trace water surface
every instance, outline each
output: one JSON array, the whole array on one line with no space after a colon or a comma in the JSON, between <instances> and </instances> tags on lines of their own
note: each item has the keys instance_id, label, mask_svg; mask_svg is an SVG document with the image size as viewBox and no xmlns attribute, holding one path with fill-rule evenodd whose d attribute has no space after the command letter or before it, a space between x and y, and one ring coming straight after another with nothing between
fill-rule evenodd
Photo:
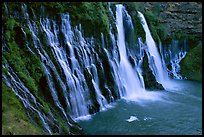
<instances>
[{"instance_id":1,"label":"water surface","mask_svg":"<svg viewBox=\"0 0 204 137\"><path fill-rule=\"evenodd\" d=\"M133 101L122 99L112 104L113 107L101 112L96 113L96 114L91 116L90 120L84 120L78 121L79 125L84 129L87 134L96 135L129 135L133 134L138 135L198 135L202 134L202 83L192 81L184 80L173 80L171 84L173 83L172 88L162 91L147 91L154 99L142 98L137 99Z\"/></svg>"}]
</instances>

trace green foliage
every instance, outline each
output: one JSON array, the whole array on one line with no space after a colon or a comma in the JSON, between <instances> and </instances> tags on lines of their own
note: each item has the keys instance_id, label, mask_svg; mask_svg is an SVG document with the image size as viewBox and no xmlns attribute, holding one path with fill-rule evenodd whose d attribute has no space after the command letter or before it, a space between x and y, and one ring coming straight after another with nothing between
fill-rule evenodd
<instances>
[{"instance_id":1,"label":"green foliage","mask_svg":"<svg viewBox=\"0 0 204 137\"><path fill-rule=\"evenodd\" d=\"M19 98L15 95L13 91L2 82L2 134L5 135L28 135L45 134L40 128L31 123L24 110L23 104L21 102Z\"/></svg>"},{"instance_id":2,"label":"green foliage","mask_svg":"<svg viewBox=\"0 0 204 137\"><path fill-rule=\"evenodd\" d=\"M97 32L103 32L105 35L108 34L109 30L108 17L104 6L102 2L48 2L50 3L44 2L40 2L36 3L30 2L28 3L28 7L32 8L36 14L36 15L40 15L43 13L39 11L42 5L43 6L45 10L45 14L51 17L55 16L57 18L61 17L59 15L59 14L68 12L70 16L72 23L73 26L79 25L79 23L82 24L82 28L87 31L84 32L85 36L89 36L93 35L96 36L100 36L100 33Z\"/></svg>"},{"instance_id":3,"label":"green foliage","mask_svg":"<svg viewBox=\"0 0 204 137\"><path fill-rule=\"evenodd\" d=\"M38 88L37 84L43 73L43 71L39 57L36 56L32 54L28 51L26 47L24 47L20 50L19 46L16 42L14 38L15 37L16 37L15 27L17 27L20 25L19 24L16 20L12 18L8 18L6 21L6 27L5 32L7 32L3 34L3 37L5 37L7 41L7 48L10 50L3 52L3 57L2 59L4 64L6 63L5 60L6 58L8 61L8 62L14 70L15 71L16 71L22 81L25 82L26 87L33 92L36 93ZM28 34L26 35L31 35L31 32L26 27L25 32ZM18 37L20 37L19 35L18 33Z\"/></svg>"},{"instance_id":4,"label":"green foliage","mask_svg":"<svg viewBox=\"0 0 204 137\"><path fill-rule=\"evenodd\" d=\"M11 31L15 28L13 27L19 26L19 23L14 20L16 19L11 18L7 20L6 24L6 28L7 30L11 30Z\"/></svg>"},{"instance_id":5,"label":"green foliage","mask_svg":"<svg viewBox=\"0 0 204 137\"><path fill-rule=\"evenodd\" d=\"M189 49L193 49L195 46L199 44L199 42L198 38L197 38L192 34L190 35L188 35L189 47ZM202 44L202 43L201 42L201 44Z\"/></svg>"},{"instance_id":6,"label":"green foliage","mask_svg":"<svg viewBox=\"0 0 204 137\"><path fill-rule=\"evenodd\" d=\"M25 52L21 53L22 54L20 55L25 57L21 60L27 65L25 66L26 68L29 72L30 77L31 77L35 80L36 84L38 83L40 78L41 78L43 74L43 70L40 58L37 56L33 54L30 54L30 52L25 50L23 51Z\"/></svg>"},{"instance_id":7,"label":"green foliage","mask_svg":"<svg viewBox=\"0 0 204 137\"><path fill-rule=\"evenodd\" d=\"M179 31L175 32L174 36L175 34L175 39L180 40L185 40L183 39L187 38L187 34L185 32L181 31Z\"/></svg>"},{"instance_id":8,"label":"green foliage","mask_svg":"<svg viewBox=\"0 0 204 137\"><path fill-rule=\"evenodd\" d=\"M155 11L149 10L151 11L147 10L146 10L144 14L145 17L147 21L147 24L150 25L156 26L158 24L157 17L157 15L153 12Z\"/></svg>"},{"instance_id":9,"label":"green foliage","mask_svg":"<svg viewBox=\"0 0 204 137\"><path fill-rule=\"evenodd\" d=\"M25 73L21 72L18 73L18 74L21 79L31 92L35 92L33 93L37 92L37 88L33 79L34 78L30 78L32 77L26 75Z\"/></svg>"},{"instance_id":10,"label":"green foliage","mask_svg":"<svg viewBox=\"0 0 204 137\"><path fill-rule=\"evenodd\" d=\"M68 10L68 11L70 14L72 25L75 26L79 24L80 23L82 24L82 28L87 31L84 32L85 36L89 36L87 37L94 35L92 36L100 37L100 32L104 33L106 36L109 32L109 30L108 17L106 13L105 7L103 6L101 2L94 2L88 3L90 2L74 3L74 1Z\"/></svg>"},{"instance_id":11,"label":"green foliage","mask_svg":"<svg viewBox=\"0 0 204 137\"><path fill-rule=\"evenodd\" d=\"M16 45L15 41L10 42L12 43L8 43L8 46L10 50L11 51L7 53L5 57L6 57L10 64L14 69L15 71L19 72L25 69L24 64L21 59L20 56L19 48L17 44Z\"/></svg>"},{"instance_id":12,"label":"green foliage","mask_svg":"<svg viewBox=\"0 0 204 137\"><path fill-rule=\"evenodd\" d=\"M5 36L6 40L9 41L11 37L11 32L10 31L6 31Z\"/></svg>"},{"instance_id":13,"label":"green foliage","mask_svg":"<svg viewBox=\"0 0 204 137\"><path fill-rule=\"evenodd\" d=\"M62 132L63 133L70 133L70 131L69 127L68 127L64 124L63 119L59 117L57 120L59 124L60 128L61 126Z\"/></svg>"},{"instance_id":14,"label":"green foliage","mask_svg":"<svg viewBox=\"0 0 204 137\"><path fill-rule=\"evenodd\" d=\"M6 68L2 68L2 73L7 73L8 71L8 69Z\"/></svg>"},{"instance_id":15,"label":"green foliage","mask_svg":"<svg viewBox=\"0 0 204 137\"><path fill-rule=\"evenodd\" d=\"M192 80L202 81L202 45L198 45L192 49L190 49L186 56L181 62L180 64L181 68L181 73L182 75L187 77L187 79Z\"/></svg>"},{"instance_id":16,"label":"green foliage","mask_svg":"<svg viewBox=\"0 0 204 137\"><path fill-rule=\"evenodd\" d=\"M31 39L32 38L32 34L30 30L26 27L24 30L28 39Z\"/></svg>"},{"instance_id":17,"label":"green foliage","mask_svg":"<svg viewBox=\"0 0 204 137\"><path fill-rule=\"evenodd\" d=\"M37 98L42 105L43 107L43 112L46 114L48 114L50 110L50 108L48 104L49 103L46 103L43 99L38 96L37 97Z\"/></svg>"},{"instance_id":18,"label":"green foliage","mask_svg":"<svg viewBox=\"0 0 204 137\"><path fill-rule=\"evenodd\" d=\"M6 29L5 33L5 37L7 41L7 42L12 41L14 40L15 32L13 31L15 27L18 27L19 25L18 21L17 23L16 20L12 18L9 18L5 20L5 31Z\"/></svg>"},{"instance_id":19,"label":"green foliage","mask_svg":"<svg viewBox=\"0 0 204 137\"><path fill-rule=\"evenodd\" d=\"M157 33L162 43L163 42L166 40L167 40L168 34L167 33L167 29L165 25L163 24L158 24L156 30Z\"/></svg>"}]
</instances>

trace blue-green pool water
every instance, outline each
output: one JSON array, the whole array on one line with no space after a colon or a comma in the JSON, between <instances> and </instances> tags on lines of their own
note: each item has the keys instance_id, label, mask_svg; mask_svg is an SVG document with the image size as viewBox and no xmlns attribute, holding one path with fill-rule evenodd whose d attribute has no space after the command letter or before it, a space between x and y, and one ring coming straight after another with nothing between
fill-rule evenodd
<instances>
[{"instance_id":1,"label":"blue-green pool water","mask_svg":"<svg viewBox=\"0 0 204 137\"><path fill-rule=\"evenodd\" d=\"M105 110L97 113L91 116L90 120L82 120L77 122L84 130L87 134L94 135L198 135L202 134L202 83L192 81L184 80L174 80L175 85L172 85L172 88L162 91L147 91L156 99L149 99L130 101L121 99L111 104L112 107Z\"/></svg>"}]
</instances>

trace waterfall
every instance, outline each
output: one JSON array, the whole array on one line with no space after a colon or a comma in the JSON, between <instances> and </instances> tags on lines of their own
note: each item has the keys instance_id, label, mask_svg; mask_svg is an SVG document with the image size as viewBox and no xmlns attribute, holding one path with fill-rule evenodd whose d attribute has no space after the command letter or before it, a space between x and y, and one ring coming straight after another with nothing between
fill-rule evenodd
<instances>
[{"instance_id":1,"label":"waterfall","mask_svg":"<svg viewBox=\"0 0 204 137\"><path fill-rule=\"evenodd\" d=\"M83 69L80 65L80 63L84 64L84 65L87 69L89 74L91 74L92 78L91 82L94 88L95 93L96 95L96 99L100 107L100 110L103 110L107 102L105 98L102 94L100 90L98 85L99 85L98 75L96 67L94 64L95 60L91 57L92 58L88 57L88 54L91 54L91 50L97 57L97 53L90 47L88 46L86 41L82 36L81 32L76 27L73 32L69 20L69 16L70 15L66 14L61 16L62 23L61 27L61 31L63 34L65 38L65 45L69 50L69 55L68 59L66 54L67 54L63 48L62 48L58 39L59 31L55 22L54 21L52 22L53 26L53 33L51 29L51 24L49 20L45 19L41 24L43 29L47 35L47 42L52 49L53 54L63 71L66 79L65 85L66 83L70 90L70 93L64 96L66 97L69 96L70 98L69 103L68 101L67 105L69 112L71 108L72 112L68 113L71 114L72 118L77 119L84 118L84 116L89 116L89 112L88 107L93 104L90 98L90 93L83 73ZM80 55L80 53L74 52L74 48L77 48L82 50L85 60L84 60L79 63L80 60L76 60L76 54ZM66 88L63 88L64 93L66 93ZM67 60L69 59L70 61Z\"/></svg>"},{"instance_id":2,"label":"waterfall","mask_svg":"<svg viewBox=\"0 0 204 137\"><path fill-rule=\"evenodd\" d=\"M185 57L186 53L187 52L182 53L184 52L179 52L177 56L172 60L171 60L170 64L171 62L171 66L172 70L169 72L172 73L173 77L173 78L178 79L182 79L182 76L180 74L180 65L179 64L181 60Z\"/></svg>"},{"instance_id":3,"label":"waterfall","mask_svg":"<svg viewBox=\"0 0 204 137\"><path fill-rule=\"evenodd\" d=\"M53 55L55 55L55 58L60 65L63 70L66 79L66 83L69 88L72 92L70 92L70 95L68 95L66 88L63 88L63 90L65 98L69 96L71 100L66 99L67 103L67 109L71 109L73 111L69 113L71 114L73 118L77 118L76 117L88 115L88 111L83 93L84 91L81 86L85 79L82 77L77 78L72 72L74 72L74 70L78 72L78 75L82 75L78 68L79 65L74 55L72 45L71 46L73 35L74 35L72 31L71 32L71 28L68 15L64 15L63 17L62 15L62 31L65 37L66 45L70 52L69 57L70 55L71 65L67 59L65 51L60 45L57 34L58 36L59 30L55 27L57 27L55 22L53 20L53 33L51 29L51 24L49 20L45 19L41 24L43 29L47 36L47 44L48 42L50 47L51 45ZM70 106L71 103L71 108Z\"/></svg>"},{"instance_id":4,"label":"waterfall","mask_svg":"<svg viewBox=\"0 0 204 137\"><path fill-rule=\"evenodd\" d=\"M49 134L52 134L52 132L49 126L48 125L48 120L49 122L48 116L45 115L42 110L43 108L43 107L40 103L36 101L36 99L33 95L24 84L20 79L18 76L9 65L8 62L4 67L4 65L1 67L9 69L8 70L7 76L3 74L2 77L5 82L14 92L20 99L22 102L26 110L27 110L27 114L28 114L32 121L33 120L35 122L33 119L34 119L31 115L37 114L36 115L35 117L38 117L42 122L45 129L46 130L47 130ZM32 112L30 113L28 113L28 112ZM51 113L48 114L51 115Z\"/></svg>"},{"instance_id":5,"label":"waterfall","mask_svg":"<svg viewBox=\"0 0 204 137\"><path fill-rule=\"evenodd\" d=\"M134 34L134 28L131 17L122 4L116 5L116 14L115 18L109 2L108 4L108 8L117 28L117 38L114 34L114 30L111 22L109 33L111 42L107 42L107 37L101 32L101 38L85 38L82 32L83 26L79 25L74 27L71 24L69 13L60 14L58 20L43 16L38 19L33 12L35 20L34 22L29 16L26 4L22 5L23 16L26 20L26 24L21 26L22 34L25 39L25 46L31 54L39 56L42 64L43 72L46 78L44 82L49 89L41 95L45 96L49 96L54 109L62 116L66 126L72 126L71 120L76 121L82 119L89 119L91 114L105 110L110 106L110 103L122 98L127 100L148 99L155 99L155 95L151 93L146 92L142 72L143 74L142 66L145 51L148 56L149 65L158 82L165 86L168 79L166 68L164 61L165 56L161 58L143 15L139 11L138 13L141 18L142 24L146 34L146 43L142 42L141 38L138 38L138 43L132 35L127 41L127 37ZM34 117L31 115L36 115L43 125L44 129L50 134L53 134L55 130L62 131L56 117L51 108L48 113L40 112L45 108L38 101L37 95L32 94L14 70L8 61L7 63L1 67L8 69L8 75L2 75L2 79L5 81L6 85L10 87L21 100L28 113L29 117ZM172 67L172 74L177 78L181 78L179 74L179 63L185 56L186 52L182 50L178 54L174 55L169 53L170 58L170 63ZM137 49L137 51L130 51L129 46ZM6 48L6 44L2 44L2 49ZM128 58L132 57L132 63ZM29 38L27 35L30 31ZM8 9L6 8L6 14Z\"/></svg>"},{"instance_id":6,"label":"waterfall","mask_svg":"<svg viewBox=\"0 0 204 137\"><path fill-rule=\"evenodd\" d=\"M166 49L163 51L167 54L165 54L165 58L169 58L169 60L167 60L167 65L168 63L171 67L171 70L168 70L168 72L169 76L175 79L183 79L180 73L180 64L179 64L180 62L185 56L187 52L187 44L185 39L180 45L178 40L175 40L173 39L171 44L169 44L167 49Z\"/></svg>"},{"instance_id":7,"label":"waterfall","mask_svg":"<svg viewBox=\"0 0 204 137\"><path fill-rule=\"evenodd\" d=\"M146 37L146 42L147 48L146 52L148 56L148 59L150 63L149 64L150 67L153 72L154 76L155 75L157 82L161 83L165 88L166 84L166 81L170 81L169 80L168 76L165 70L165 68L162 63L162 59L160 55L155 42L152 37L146 21L144 15L140 12L138 10L138 14L141 20L144 31L145 29Z\"/></svg>"},{"instance_id":8,"label":"waterfall","mask_svg":"<svg viewBox=\"0 0 204 137\"><path fill-rule=\"evenodd\" d=\"M141 93L144 92L144 88L142 86L136 73L132 67L128 59L127 60L127 55L126 51L125 42L124 30L123 21L123 8L125 8L121 5L116 5L116 24L118 32L118 39L117 43L119 48L120 57L119 72L121 76L123 85L124 85L126 93L124 97L128 99L138 97L136 96L141 96Z\"/></svg>"},{"instance_id":9,"label":"waterfall","mask_svg":"<svg viewBox=\"0 0 204 137\"><path fill-rule=\"evenodd\" d=\"M144 80L142 74L142 66L144 54L144 48L142 47L146 47L145 46L142 41L142 38L138 38L139 46L139 52L140 58L138 62L138 67L136 69L139 75L140 81L142 85L143 88L145 88L145 85Z\"/></svg>"}]
</instances>

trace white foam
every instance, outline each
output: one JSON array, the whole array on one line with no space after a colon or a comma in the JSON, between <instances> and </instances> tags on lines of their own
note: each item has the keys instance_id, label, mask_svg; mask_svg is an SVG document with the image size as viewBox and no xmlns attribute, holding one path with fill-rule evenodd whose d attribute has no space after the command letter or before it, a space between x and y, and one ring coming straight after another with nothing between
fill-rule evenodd
<instances>
[{"instance_id":1,"label":"white foam","mask_svg":"<svg viewBox=\"0 0 204 137\"><path fill-rule=\"evenodd\" d=\"M161 97L165 96L162 92L164 91L159 92L161 91L146 91L140 94L135 94L131 96L129 96L125 98L123 98L127 101L133 101L137 102L146 101L144 100L149 101L161 101L164 99Z\"/></svg>"},{"instance_id":2,"label":"white foam","mask_svg":"<svg viewBox=\"0 0 204 137\"><path fill-rule=\"evenodd\" d=\"M151 117L144 117L144 121L152 119Z\"/></svg>"},{"instance_id":3,"label":"white foam","mask_svg":"<svg viewBox=\"0 0 204 137\"><path fill-rule=\"evenodd\" d=\"M81 120L85 121L83 120L89 120L93 117L90 115L84 115L86 116L81 116L74 119L76 121L83 121Z\"/></svg>"},{"instance_id":4,"label":"white foam","mask_svg":"<svg viewBox=\"0 0 204 137\"><path fill-rule=\"evenodd\" d=\"M127 122L137 121L135 120L139 121L139 119L135 116L130 116L130 118L125 121L129 121Z\"/></svg>"}]
</instances>

